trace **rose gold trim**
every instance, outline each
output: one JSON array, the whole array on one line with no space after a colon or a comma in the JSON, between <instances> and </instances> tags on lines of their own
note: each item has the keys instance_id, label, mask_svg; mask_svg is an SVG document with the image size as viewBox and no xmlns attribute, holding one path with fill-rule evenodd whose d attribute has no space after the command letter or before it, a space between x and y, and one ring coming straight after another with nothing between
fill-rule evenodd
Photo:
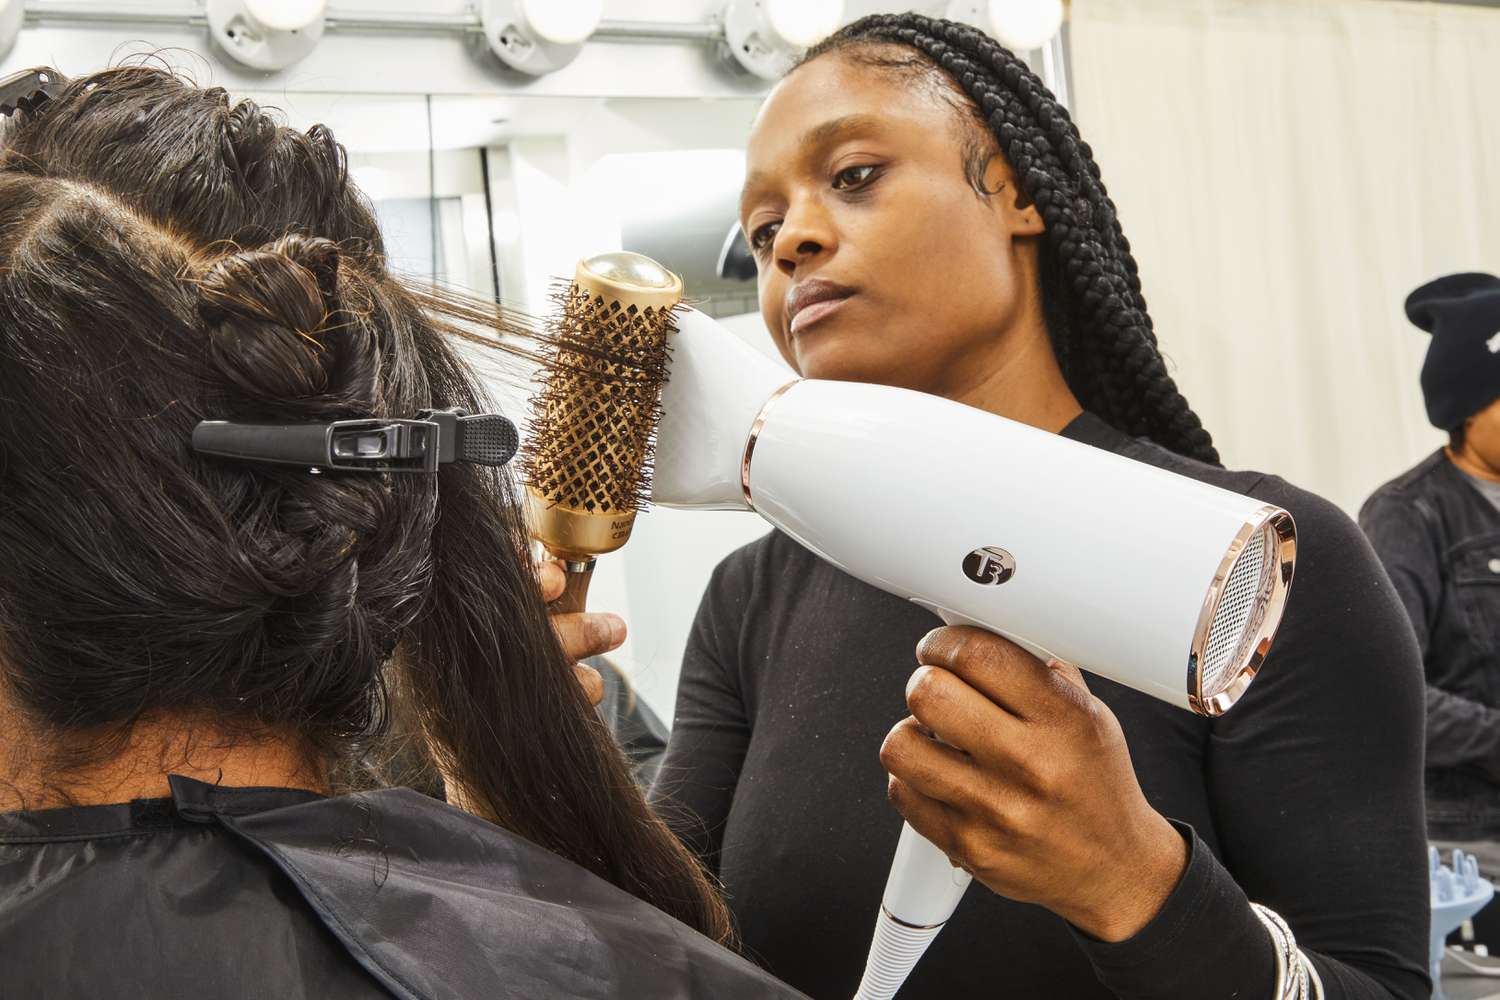
<instances>
[{"instance_id":1,"label":"rose gold trim","mask_svg":"<svg viewBox=\"0 0 1500 1000\"><path fill-rule=\"evenodd\" d=\"M1201 715L1215 718L1228 710L1246 690L1261 666L1280 623L1293 574L1296 548L1295 524L1291 515L1282 509L1268 505L1256 512L1239 531L1220 564L1205 598L1195 631L1188 661L1187 690L1190 709ZM1205 652L1210 630L1226 581L1235 562L1256 532L1269 532L1268 544L1270 548L1256 614L1234 654L1241 664L1227 668L1235 676L1215 694L1204 698L1199 665Z\"/></svg>"},{"instance_id":2,"label":"rose gold trim","mask_svg":"<svg viewBox=\"0 0 1500 1000\"><path fill-rule=\"evenodd\" d=\"M881 909L885 916L895 923L907 928L917 930L932 930L939 929L945 926L946 921L927 925L921 925L909 922L893 915L882 903Z\"/></svg>"},{"instance_id":3,"label":"rose gold trim","mask_svg":"<svg viewBox=\"0 0 1500 1000\"><path fill-rule=\"evenodd\" d=\"M777 389L763 405L752 424L743 454L741 472L742 493L747 504L754 509L750 483L750 475L752 455L760 433L774 404L791 388L803 380L795 378Z\"/></svg>"}]
</instances>

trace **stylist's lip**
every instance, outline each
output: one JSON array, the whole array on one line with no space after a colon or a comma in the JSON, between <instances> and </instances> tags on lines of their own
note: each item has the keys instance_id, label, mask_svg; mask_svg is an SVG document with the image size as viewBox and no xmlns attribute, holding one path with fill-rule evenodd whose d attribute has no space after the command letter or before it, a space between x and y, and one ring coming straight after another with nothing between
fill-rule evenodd
<instances>
[{"instance_id":1,"label":"stylist's lip","mask_svg":"<svg viewBox=\"0 0 1500 1000\"><path fill-rule=\"evenodd\" d=\"M847 299L855 294L855 290L826 279L810 279L793 286L787 293L785 307L789 334L793 335L838 310Z\"/></svg>"}]
</instances>

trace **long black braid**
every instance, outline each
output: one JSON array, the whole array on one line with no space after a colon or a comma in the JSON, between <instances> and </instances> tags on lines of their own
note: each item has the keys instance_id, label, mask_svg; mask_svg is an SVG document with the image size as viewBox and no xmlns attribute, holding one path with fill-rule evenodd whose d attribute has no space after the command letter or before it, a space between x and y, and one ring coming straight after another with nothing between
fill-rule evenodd
<instances>
[{"instance_id":1,"label":"long black braid","mask_svg":"<svg viewBox=\"0 0 1500 1000\"><path fill-rule=\"evenodd\" d=\"M966 113L982 122L1015 172L1024 195L1036 205L1046 226L1041 263L1042 291L1050 336L1066 381L1083 406L1127 434L1147 437L1173 451L1215 465L1220 460L1210 436L1166 370L1142 293L1136 265L1090 151L1067 112L1024 62L986 34L967 25L907 13L866 17L851 23L806 53L802 64L833 51L861 62L906 73L942 70L972 102ZM915 50L912 59L893 58L879 50L883 42Z\"/></svg>"}]
</instances>

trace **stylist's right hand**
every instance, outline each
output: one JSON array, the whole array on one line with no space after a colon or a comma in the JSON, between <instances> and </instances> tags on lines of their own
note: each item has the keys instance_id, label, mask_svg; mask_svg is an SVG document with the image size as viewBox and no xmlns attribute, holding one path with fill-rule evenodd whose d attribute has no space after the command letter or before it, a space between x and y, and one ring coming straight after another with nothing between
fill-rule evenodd
<instances>
[{"instance_id":1,"label":"stylist's right hand","mask_svg":"<svg viewBox=\"0 0 1500 1000\"><path fill-rule=\"evenodd\" d=\"M579 662L588 657L607 653L622 645L627 635L624 620L615 614L584 612L552 614L552 623L566 653L573 662L578 681L593 704L598 706L604 695L603 682L598 671ZM538 571L543 601L549 604L563 595L567 581L566 574L558 563L549 560L539 563Z\"/></svg>"},{"instance_id":2,"label":"stylist's right hand","mask_svg":"<svg viewBox=\"0 0 1500 1000\"><path fill-rule=\"evenodd\" d=\"M889 798L915 829L992 890L1011 899L1043 905L1095 938L1116 943L1134 936L1156 915L1179 881L1189 859L1185 837L1149 804L1136 778L1120 723L1106 705L1091 694L1078 668L1059 662L1046 663L998 635L967 627L943 627L930 632L917 647L919 667L906 688L911 715L890 731L880 757L890 775Z\"/></svg>"}]
</instances>

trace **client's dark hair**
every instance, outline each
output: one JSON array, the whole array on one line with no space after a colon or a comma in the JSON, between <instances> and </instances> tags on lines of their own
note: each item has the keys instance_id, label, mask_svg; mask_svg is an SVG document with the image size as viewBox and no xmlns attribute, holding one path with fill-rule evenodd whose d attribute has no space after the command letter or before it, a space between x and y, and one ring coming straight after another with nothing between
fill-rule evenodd
<instances>
[{"instance_id":1,"label":"client's dark hair","mask_svg":"<svg viewBox=\"0 0 1500 1000\"><path fill-rule=\"evenodd\" d=\"M475 323L504 327L495 308L420 291L391 277L370 205L349 182L344 151L325 128L287 129L248 100L231 105L223 89L199 89L163 70L132 66L78 78L31 116L20 112L0 133L0 678L36 744L24 749L59 775L117 752L139 721L187 717L244 736L289 732L315 757L348 759L390 726L390 687L399 688L441 766L480 814L589 869L720 941L730 934L725 910L698 865L647 808L621 756L578 685L543 608L515 487L507 473L468 465L445 466L439 475L310 474L306 468L238 463L196 455L189 440L199 419L287 422L411 416L424 407L491 408L452 339Z\"/></svg>"},{"instance_id":2,"label":"client's dark hair","mask_svg":"<svg viewBox=\"0 0 1500 1000\"><path fill-rule=\"evenodd\" d=\"M1068 384L1084 407L1129 434L1147 437L1179 453L1216 465L1219 457L1208 434L1166 370L1141 290L1137 267L1090 151L1067 113L1024 62L985 33L966 25L910 13L870 16L851 23L809 51L801 64L831 53L879 70L908 77L941 72L945 89L958 88L963 122L981 134L961 150L971 182L979 188L985 162L996 145L1014 170L1023 193L1037 206L1046 226L1041 260L1043 297L1051 339Z\"/></svg>"}]
</instances>

